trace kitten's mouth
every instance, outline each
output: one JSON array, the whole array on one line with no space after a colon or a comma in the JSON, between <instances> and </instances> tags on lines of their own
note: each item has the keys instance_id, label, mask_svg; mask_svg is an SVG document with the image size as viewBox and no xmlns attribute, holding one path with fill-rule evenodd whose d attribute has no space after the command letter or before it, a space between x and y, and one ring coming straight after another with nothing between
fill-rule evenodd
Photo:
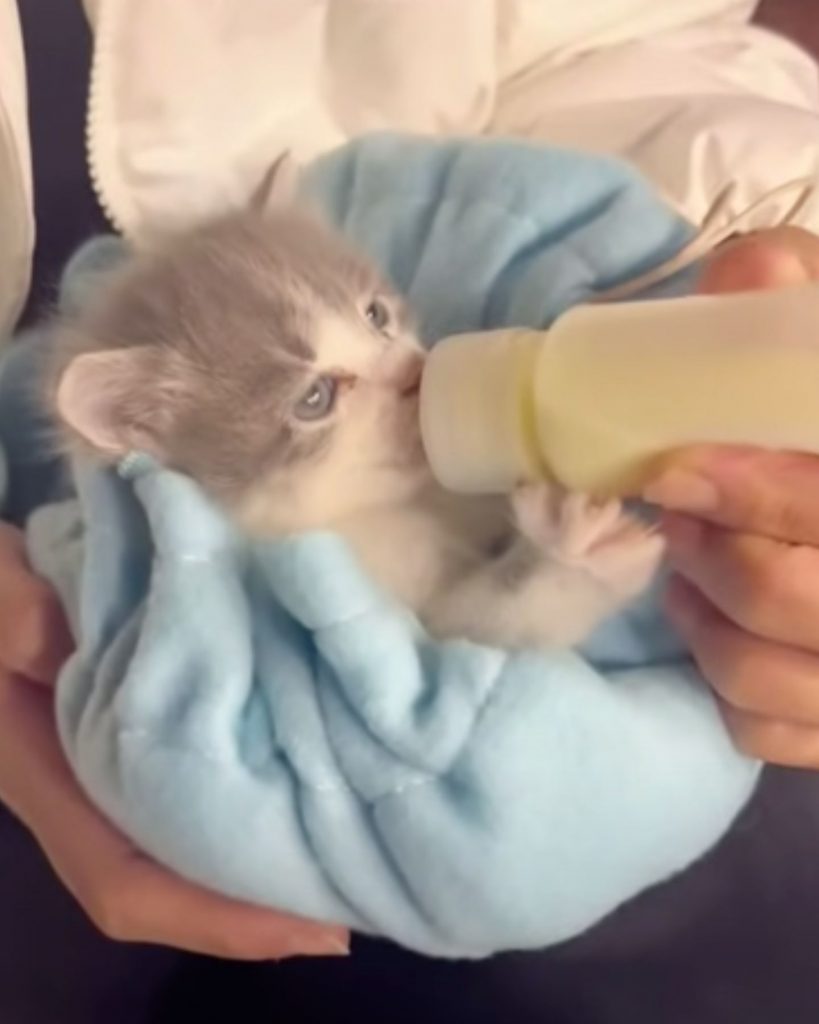
<instances>
[{"instance_id":1,"label":"kitten's mouth","mask_svg":"<svg viewBox=\"0 0 819 1024\"><path fill-rule=\"evenodd\" d=\"M422 355L418 355L408 362L406 366L402 370L401 374L398 380L398 385L399 393L404 397L411 397L419 395L425 360Z\"/></svg>"},{"instance_id":2,"label":"kitten's mouth","mask_svg":"<svg viewBox=\"0 0 819 1024\"><path fill-rule=\"evenodd\" d=\"M396 341L385 353L376 369L373 380L381 384L400 397L411 398L419 394L426 357L426 353L422 348Z\"/></svg>"}]
</instances>

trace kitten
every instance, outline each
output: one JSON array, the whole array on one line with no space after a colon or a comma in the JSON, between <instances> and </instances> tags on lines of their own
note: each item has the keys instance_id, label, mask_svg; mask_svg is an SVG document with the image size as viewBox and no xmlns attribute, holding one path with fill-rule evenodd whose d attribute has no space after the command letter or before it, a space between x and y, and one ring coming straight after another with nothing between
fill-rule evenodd
<instances>
[{"instance_id":1,"label":"kitten","mask_svg":"<svg viewBox=\"0 0 819 1024\"><path fill-rule=\"evenodd\" d=\"M600 507L546 484L522 489L510 500L463 498L444 492L431 477L420 441L417 394L425 356L405 303L367 261L313 215L288 203L270 203L277 174L264 183L268 195L264 214L256 204L170 239L115 271L85 310L57 324L48 396L64 439L110 464L137 450L190 477L249 534L275 537L323 527L339 532L377 582L416 613L433 634L507 646L571 645L646 586L662 553L661 539L624 515L617 502Z\"/></svg>"}]
</instances>

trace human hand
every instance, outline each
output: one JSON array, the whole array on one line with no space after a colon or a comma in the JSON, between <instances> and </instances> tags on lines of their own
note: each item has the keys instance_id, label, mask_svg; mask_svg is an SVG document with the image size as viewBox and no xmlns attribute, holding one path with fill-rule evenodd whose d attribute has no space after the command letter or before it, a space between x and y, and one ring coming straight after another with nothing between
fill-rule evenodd
<instances>
[{"instance_id":1,"label":"human hand","mask_svg":"<svg viewBox=\"0 0 819 1024\"><path fill-rule=\"evenodd\" d=\"M674 576L667 597L667 610L719 700L725 721L739 747L753 757L788 765L819 769L819 457L756 450L702 447L683 452L646 491L646 497L666 509L664 524ZM819 279L819 238L795 228L781 228L748 236L720 249L706 269L700 286L709 293L795 285Z\"/></svg>"},{"instance_id":2,"label":"human hand","mask_svg":"<svg viewBox=\"0 0 819 1024\"><path fill-rule=\"evenodd\" d=\"M205 954L243 960L284 958L295 955L343 955L347 950L347 933L340 927L314 923L231 900L181 879L146 857L98 813L81 792L62 753L55 727L52 684L59 668L71 650L71 641L56 594L27 568L20 532L0 523L0 797L31 830L60 878L101 931L115 940L161 944Z\"/></svg>"}]
</instances>

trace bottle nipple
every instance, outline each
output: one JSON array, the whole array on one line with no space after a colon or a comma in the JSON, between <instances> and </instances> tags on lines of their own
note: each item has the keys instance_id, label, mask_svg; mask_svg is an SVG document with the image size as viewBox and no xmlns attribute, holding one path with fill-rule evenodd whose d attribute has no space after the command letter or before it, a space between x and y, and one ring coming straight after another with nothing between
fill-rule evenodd
<instances>
[{"instance_id":1,"label":"bottle nipple","mask_svg":"<svg viewBox=\"0 0 819 1024\"><path fill-rule=\"evenodd\" d=\"M544 477L544 468L538 453L531 383L540 335L533 331L506 329L451 337L433 349L427 359L421 383L420 400L420 422L422 441L433 474L442 486L454 492L477 494L505 493L521 483Z\"/></svg>"}]
</instances>

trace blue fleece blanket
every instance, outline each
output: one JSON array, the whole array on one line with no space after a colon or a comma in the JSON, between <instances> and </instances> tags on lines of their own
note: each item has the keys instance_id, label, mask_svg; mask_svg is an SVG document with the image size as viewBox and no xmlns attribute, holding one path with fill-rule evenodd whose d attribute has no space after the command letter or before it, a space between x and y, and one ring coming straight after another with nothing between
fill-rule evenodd
<instances>
[{"instance_id":1,"label":"blue fleece blanket","mask_svg":"<svg viewBox=\"0 0 819 1024\"><path fill-rule=\"evenodd\" d=\"M58 683L59 724L70 762L95 802L146 850L187 876L228 894L379 934L431 955L470 957L557 942L584 930L627 898L689 865L721 836L753 789L757 767L734 752L707 691L662 621L654 594L600 630L580 652L517 653L429 640L409 614L369 583L339 539L319 533L284 543L253 544L234 532L189 480L134 458L117 474L77 467L75 495L37 510L28 527L32 558L63 592L80 646ZM563 309L672 255L691 234L626 167L606 160L514 142L441 142L374 136L336 151L312 167L305 186L337 224L387 271L416 307L429 343L448 333L517 324L545 326ZM17 386L35 346L15 351L0 382L0 420L14 496L27 484L32 456ZM121 249L108 240L77 257L64 283L63 302L75 303Z\"/></svg>"}]
</instances>

